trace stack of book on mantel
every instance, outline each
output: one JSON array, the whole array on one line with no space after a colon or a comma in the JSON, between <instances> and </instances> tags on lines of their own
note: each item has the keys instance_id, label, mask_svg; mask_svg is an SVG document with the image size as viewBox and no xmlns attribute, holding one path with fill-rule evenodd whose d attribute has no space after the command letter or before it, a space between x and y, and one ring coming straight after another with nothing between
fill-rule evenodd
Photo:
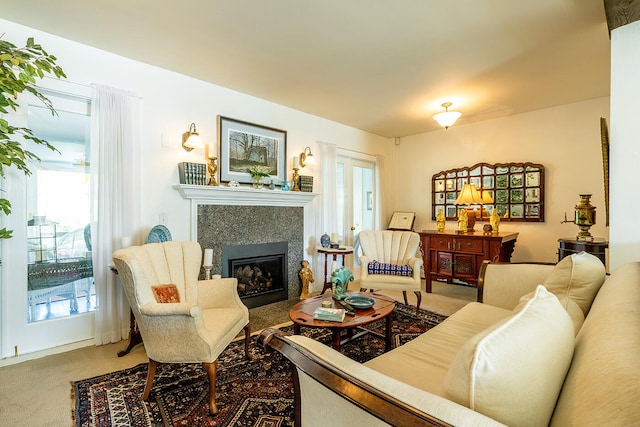
<instances>
[{"instance_id":1,"label":"stack of book on mantel","mask_svg":"<svg viewBox=\"0 0 640 427\"><path fill-rule=\"evenodd\" d=\"M178 163L180 185L181 184L202 185L206 185L206 164L200 163L184 162Z\"/></svg>"},{"instance_id":2,"label":"stack of book on mantel","mask_svg":"<svg viewBox=\"0 0 640 427\"><path fill-rule=\"evenodd\" d=\"M313 315L314 320L321 320L328 321L341 322L344 320L346 311L343 309L329 308L321 307L317 307L314 312Z\"/></svg>"},{"instance_id":3,"label":"stack of book on mantel","mask_svg":"<svg viewBox=\"0 0 640 427\"><path fill-rule=\"evenodd\" d=\"M300 191L305 192L312 192L313 190L313 176L310 176L302 175L300 176L299 177L299 185Z\"/></svg>"}]
</instances>

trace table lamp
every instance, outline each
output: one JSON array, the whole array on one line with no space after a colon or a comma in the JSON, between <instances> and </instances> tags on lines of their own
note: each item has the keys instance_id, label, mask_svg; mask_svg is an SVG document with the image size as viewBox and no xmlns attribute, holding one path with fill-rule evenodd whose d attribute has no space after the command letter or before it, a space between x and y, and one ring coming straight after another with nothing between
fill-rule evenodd
<instances>
[{"instance_id":1,"label":"table lamp","mask_svg":"<svg viewBox=\"0 0 640 427\"><path fill-rule=\"evenodd\" d=\"M477 188L472 184L464 184L463 187L453 205L464 205L467 209L467 232L473 232L476 220L476 214L471 205L481 205L484 203L481 195Z\"/></svg>"}]
</instances>

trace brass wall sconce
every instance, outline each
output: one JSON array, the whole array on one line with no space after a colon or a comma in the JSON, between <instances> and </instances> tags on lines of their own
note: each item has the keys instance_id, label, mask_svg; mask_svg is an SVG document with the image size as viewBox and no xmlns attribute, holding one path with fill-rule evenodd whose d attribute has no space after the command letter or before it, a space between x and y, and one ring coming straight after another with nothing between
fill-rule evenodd
<instances>
[{"instance_id":1,"label":"brass wall sconce","mask_svg":"<svg viewBox=\"0 0 640 427\"><path fill-rule=\"evenodd\" d=\"M447 129L456 122L462 113L453 111L451 112L448 111L448 108L452 106L452 102L445 102L440 105L445 108L445 112L442 112L434 115L433 118L435 120L442 126Z\"/></svg>"},{"instance_id":2,"label":"brass wall sconce","mask_svg":"<svg viewBox=\"0 0 640 427\"><path fill-rule=\"evenodd\" d=\"M197 132L195 123L191 123L188 131L182 134L182 147L187 151L191 151L195 148L203 148L204 145Z\"/></svg>"},{"instance_id":3,"label":"brass wall sconce","mask_svg":"<svg viewBox=\"0 0 640 427\"><path fill-rule=\"evenodd\" d=\"M304 150L300 155L299 158L299 162L300 168L304 168L307 164L312 165L310 164L315 164L315 159L312 154L311 151L310 147L306 146Z\"/></svg>"}]
</instances>

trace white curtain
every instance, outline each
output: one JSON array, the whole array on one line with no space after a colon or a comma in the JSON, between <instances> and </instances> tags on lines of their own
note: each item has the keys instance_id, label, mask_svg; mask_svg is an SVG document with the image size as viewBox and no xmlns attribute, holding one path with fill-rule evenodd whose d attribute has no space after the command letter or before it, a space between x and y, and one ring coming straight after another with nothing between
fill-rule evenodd
<instances>
[{"instance_id":1,"label":"white curtain","mask_svg":"<svg viewBox=\"0 0 640 427\"><path fill-rule=\"evenodd\" d=\"M139 142L139 119L138 98L134 93L99 85L92 85L91 161L90 165L92 184L92 251L97 304L95 315L95 344L100 345L119 341L127 338L129 331L129 307L120 284L109 268L112 261L112 253L116 250L132 241L136 243L135 233L140 227Z\"/></svg>"},{"instance_id":2,"label":"white curtain","mask_svg":"<svg viewBox=\"0 0 640 427\"><path fill-rule=\"evenodd\" d=\"M319 166L319 181L320 185L318 191L321 195L315 198L313 211L317 213L315 224L316 224L315 234L316 240L314 248L320 244L319 239L325 232L329 234L337 229L336 177L337 157L337 145L324 142L318 142L318 149L313 157L318 156L317 163ZM315 281L313 285L313 290L318 291L322 290L324 278L322 276L324 269L324 255L321 255L314 251L312 261Z\"/></svg>"},{"instance_id":3,"label":"white curtain","mask_svg":"<svg viewBox=\"0 0 640 427\"><path fill-rule=\"evenodd\" d=\"M375 183L377 192L375 200L376 200L376 212L375 225L376 229L386 229L388 225L388 220L385 201L386 187L384 183L388 181L385 177L385 173L384 156L380 155L376 155L376 160L375 177L376 183Z\"/></svg>"}]
</instances>

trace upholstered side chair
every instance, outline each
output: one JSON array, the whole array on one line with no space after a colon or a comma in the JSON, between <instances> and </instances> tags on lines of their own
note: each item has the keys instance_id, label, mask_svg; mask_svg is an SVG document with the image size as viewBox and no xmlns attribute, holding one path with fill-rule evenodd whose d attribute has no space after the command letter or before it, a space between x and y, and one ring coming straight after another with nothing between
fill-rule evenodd
<instances>
[{"instance_id":1,"label":"upholstered side chair","mask_svg":"<svg viewBox=\"0 0 640 427\"><path fill-rule=\"evenodd\" d=\"M218 412L215 400L217 357L243 329L245 333L244 348L245 355L249 360L250 328L248 310L238 296L236 279L198 280L202 257L201 246L196 242L169 241L130 247L116 251L113 255L113 260L138 326L149 359L147 380L143 395L143 401L148 399L158 363L202 363L209 379L209 402L211 415Z\"/></svg>"},{"instance_id":2,"label":"upholstered side chair","mask_svg":"<svg viewBox=\"0 0 640 427\"><path fill-rule=\"evenodd\" d=\"M359 258L361 269L361 288L373 290L395 290L403 292L404 302L408 304L406 291L413 291L417 298L416 315L418 315L422 297L421 290L421 269L423 262L419 252L420 240L418 233L407 231L377 230L364 230L359 233L359 243L363 253Z\"/></svg>"}]
</instances>

